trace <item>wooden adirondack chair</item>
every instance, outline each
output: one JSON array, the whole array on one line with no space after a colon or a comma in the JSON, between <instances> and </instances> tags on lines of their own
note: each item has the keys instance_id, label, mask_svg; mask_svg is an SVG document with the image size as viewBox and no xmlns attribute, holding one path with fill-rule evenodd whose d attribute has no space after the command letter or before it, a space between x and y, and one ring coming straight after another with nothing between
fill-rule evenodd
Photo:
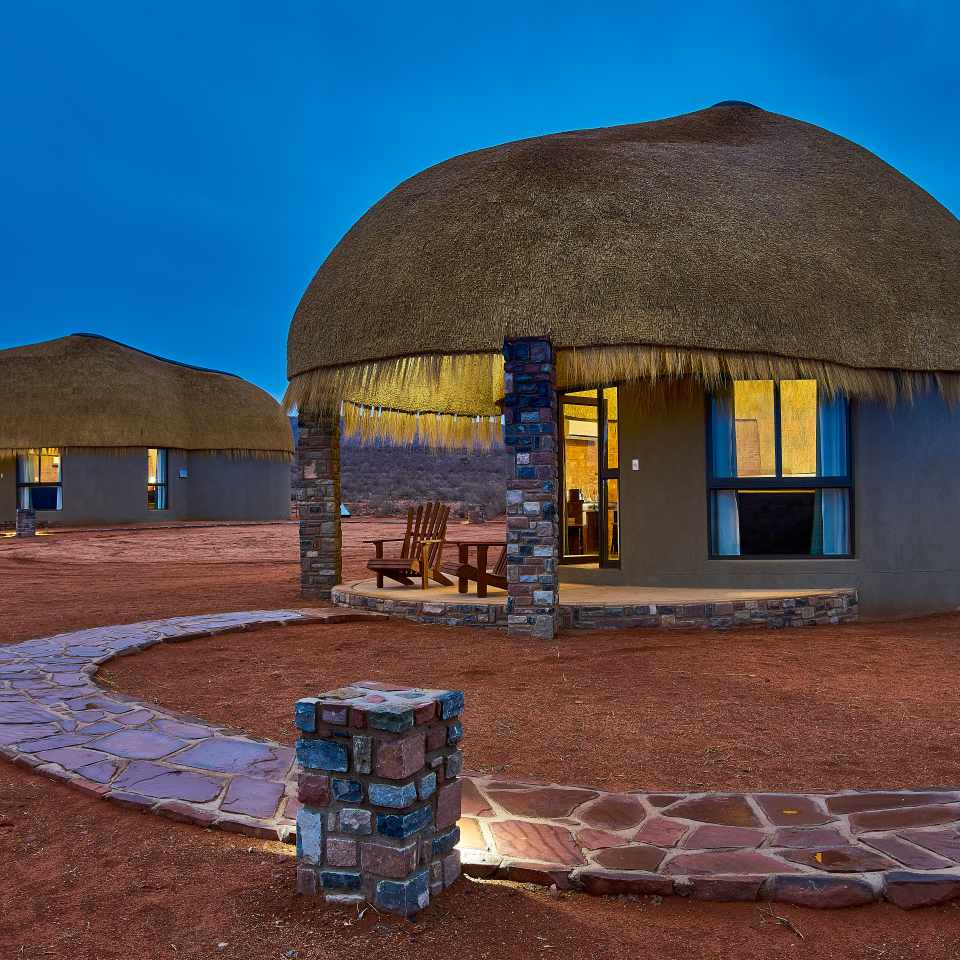
<instances>
[{"instance_id":1,"label":"wooden adirondack chair","mask_svg":"<svg viewBox=\"0 0 960 960\"><path fill-rule=\"evenodd\" d=\"M376 539L363 541L375 545L375 558L368 561L367 567L376 574L377 587L382 589L385 576L406 586L415 586L412 577L420 577L421 589L427 589L430 580L449 586L453 582L444 575L440 567L450 507L439 503L429 502L408 510L406 531L403 538ZM383 554L383 543L402 543L400 554L397 558L385 558Z\"/></svg>"},{"instance_id":2,"label":"wooden adirondack chair","mask_svg":"<svg viewBox=\"0 0 960 960\"><path fill-rule=\"evenodd\" d=\"M467 592L469 580L477 583L477 597L486 597L488 585L507 590L506 568L507 564L507 545L498 540L497 542L459 542L459 564L450 571L458 577L458 591L462 594ZM488 551L490 547L502 547L501 551L493 567L488 569ZM472 546L476 549L476 563L469 563L469 550Z\"/></svg>"}]
</instances>

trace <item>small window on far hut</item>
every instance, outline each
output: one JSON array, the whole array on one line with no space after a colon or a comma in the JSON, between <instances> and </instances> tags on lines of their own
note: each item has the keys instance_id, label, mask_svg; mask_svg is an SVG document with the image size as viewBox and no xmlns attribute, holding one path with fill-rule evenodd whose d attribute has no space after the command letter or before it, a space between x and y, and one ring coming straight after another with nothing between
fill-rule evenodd
<instances>
[{"instance_id":1,"label":"small window on far hut","mask_svg":"<svg viewBox=\"0 0 960 960\"><path fill-rule=\"evenodd\" d=\"M147 507L151 510L166 510L168 506L167 464L168 454L167 449L159 448L147 448Z\"/></svg>"},{"instance_id":2,"label":"small window on far hut","mask_svg":"<svg viewBox=\"0 0 960 960\"><path fill-rule=\"evenodd\" d=\"M850 461L849 403L843 395L828 396L814 380L735 381L729 390L711 396L708 432L710 551L713 557L843 557L852 556L852 483Z\"/></svg>"},{"instance_id":3,"label":"small window on far hut","mask_svg":"<svg viewBox=\"0 0 960 960\"><path fill-rule=\"evenodd\" d=\"M17 502L19 508L39 510L62 510L62 486L60 449L54 448L44 448L39 451L33 451L17 456Z\"/></svg>"}]
</instances>

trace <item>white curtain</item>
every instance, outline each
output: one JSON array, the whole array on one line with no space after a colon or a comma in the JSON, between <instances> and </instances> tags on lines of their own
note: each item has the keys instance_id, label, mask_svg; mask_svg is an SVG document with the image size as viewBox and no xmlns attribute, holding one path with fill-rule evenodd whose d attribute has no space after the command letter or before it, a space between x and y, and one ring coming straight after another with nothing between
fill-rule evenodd
<instances>
[{"instance_id":1,"label":"white curtain","mask_svg":"<svg viewBox=\"0 0 960 960\"><path fill-rule=\"evenodd\" d=\"M820 493L820 519L822 534L822 555L847 555L850 551L848 490L843 489L822 489Z\"/></svg>"},{"instance_id":2,"label":"white curtain","mask_svg":"<svg viewBox=\"0 0 960 960\"><path fill-rule=\"evenodd\" d=\"M37 482L39 478L38 473L38 458L34 455L17 455L17 483L30 483Z\"/></svg>"},{"instance_id":3,"label":"white curtain","mask_svg":"<svg viewBox=\"0 0 960 960\"><path fill-rule=\"evenodd\" d=\"M716 554L722 556L740 556L740 542L739 519L737 500L737 494L735 490L719 490L714 492L714 541Z\"/></svg>"}]
</instances>

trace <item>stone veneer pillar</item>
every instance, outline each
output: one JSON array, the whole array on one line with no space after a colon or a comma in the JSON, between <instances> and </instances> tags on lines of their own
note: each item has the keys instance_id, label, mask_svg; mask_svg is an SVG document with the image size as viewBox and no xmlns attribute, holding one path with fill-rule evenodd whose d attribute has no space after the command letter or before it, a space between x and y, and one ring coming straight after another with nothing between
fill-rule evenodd
<instances>
[{"instance_id":1,"label":"stone veneer pillar","mask_svg":"<svg viewBox=\"0 0 960 960\"><path fill-rule=\"evenodd\" d=\"M505 370L504 429L506 446L512 455L506 498L507 518L507 613L509 634L552 639L559 627L559 601L557 567L559 553L557 413L556 374L554 352L550 340L537 338L505 339L504 348Z\"/></svg>"},{"instance_id":2,"label":"stone veneer pillar","mask_svg":"<svg viewBox=\"0 0 960 960\"><path fill-rule=\"evenodd\" d=\"M459 837L462 755L458 746L462 738L463 692L427 690L366 681L296 702L295 722L300 733L296 744L300 770L297 796L303 805L297 816L297 890L304 895L323 895L328 902L347 903L367 901L384 911L405 916L418 912L460 876Z\"/></svg>"},{"instance_id":3,"label":"stone veneer pillar","mask_svg":"<svg viewBox=\"0 0 960 960\"><path fill-rule=\"evenodd\" d=\"M299 413L298 425L296 499L299 521L301 576L301 596L306 599L329 599L333 587L340 583L342 564L341 550L339 417L330 413L311 418Z\"/></svg>"},{"instance_id":4,"label":"stone veneer pillar","mask_svg":"<svg viewBox=\"0 0 960 960\"><path fill-rule=\"evenodd\" d=\"M17 508L15 525L16 535L19 537L36 536L36 514L34 509L30 508Z\"/></svg>"}]
</instances>

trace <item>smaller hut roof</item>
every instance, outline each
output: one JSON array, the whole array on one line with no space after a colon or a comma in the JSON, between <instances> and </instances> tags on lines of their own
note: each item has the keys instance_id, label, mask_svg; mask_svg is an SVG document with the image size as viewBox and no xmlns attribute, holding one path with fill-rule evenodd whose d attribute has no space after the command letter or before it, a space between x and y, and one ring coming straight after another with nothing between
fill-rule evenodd
<instances>
[{"instance_id":1,"label":"smaller hut roof","mask_svg":"<svg viewBox=\"0 0 960 960\"><path fill-rule=\"evenodd\" d=\"M121 449L159 447L284 459L292 456L292 434L281 406L263 390L235 375L163 359L101 336L79 333L57 339L0 351L0 452L14 452L45 447Z\"/></svg>"}]
</instances>

